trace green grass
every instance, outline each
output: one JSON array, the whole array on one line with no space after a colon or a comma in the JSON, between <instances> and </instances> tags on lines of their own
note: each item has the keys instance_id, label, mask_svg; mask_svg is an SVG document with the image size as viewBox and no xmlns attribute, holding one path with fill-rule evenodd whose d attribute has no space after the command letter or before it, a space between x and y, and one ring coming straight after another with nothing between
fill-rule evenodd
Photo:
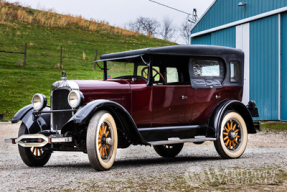
<instances>
[{"instance_id":1,"label":"green grass","mask_svg":"<svg viewBox=\"0 0 287 192\"><path fill-rule=\"evenodd\" d=\"M142 48L171 45L176 44L171 42L161 40L140 35L131 36L113 32L109 33L106 29L99 29L95 31L90 31L79 26L75 25L68 25L64 27L50 27L44 26L36 22L27 23L9 19L10 21L0 20L0 50L16 52L24 52L24 43L27 43L27 54L26 67L23 66L23 54L0 53L0 114L4 114L5 119L10 120L17 111L25 105L30 104L32 96L36 93L44 93L49 101L50 85L55 81L60 80L62 70L55 67L60 64L60 48L63 47L63 68L67 73L68 80L75 79L102 79L103 75L99 69L93 70L94 53L97 48L98 53L98 57L103 54ZM34 14L38 11L27 8L21 8Z\"/></svg>"},{"instance_id":2,"label":"green grass","mask_svg":"<svg viewBox=\"0 0 287 192\"><path fill-rule=\"evenodd\" d=\"M263 132L264 131L274 131L278 132L287 131L287 123L285 122L262 122L261 127Z\"/></svg>"}]
</instances>

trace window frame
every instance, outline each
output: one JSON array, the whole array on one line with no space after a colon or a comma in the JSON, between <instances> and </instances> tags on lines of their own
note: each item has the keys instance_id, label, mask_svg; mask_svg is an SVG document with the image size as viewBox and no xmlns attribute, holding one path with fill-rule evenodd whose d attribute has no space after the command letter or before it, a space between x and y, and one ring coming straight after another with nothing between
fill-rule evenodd
<instances>
[{"instance_id":1,"label":"window frame","mask_svg":"<svg viewBox=\"0 0 287 192\"><path fill-rule=\"evenodd\" d=\"M239 60L230 60L229 63L229 82L232 83L240 83L241 77L241 64ZM237 62L239 66L239 77L238 75L239 79L236 81L237 80L232 80L231 75L231 63L233 62Z\"/></svg>"}]
</instances>

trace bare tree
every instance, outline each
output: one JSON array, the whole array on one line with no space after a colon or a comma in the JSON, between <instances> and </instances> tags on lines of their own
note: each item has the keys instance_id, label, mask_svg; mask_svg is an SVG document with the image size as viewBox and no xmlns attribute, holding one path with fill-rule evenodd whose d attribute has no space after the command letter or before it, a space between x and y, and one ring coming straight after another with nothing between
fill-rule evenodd
<instances>
[{"instance_id":1,"label":"bare tree","mask_svg":"<svg viewBox=\"0 0 287 192\"><path fill-rule=\"evenodd\" d=\"M158 28L160 27L160 23L155 19L150 18L146 17L140 17L135 20L137 21L131 22L128 25L129 29L134 30L134 31L142 33L148 36L155 36L153 35L157 34Z\"/></svg>"},{"instance_id":2,"label":"bare tree","mask_svg":"<svg viewBox=\"0 0 287 192\"><path fill-rule=\"evenodd\" d=\"M182 23L180 27L180 35L184 40L187 43L185 44L189 44L190 34L191 29L193 25L192 23L187 20L186 20L183 22Z\"/></svg>"},{"instance_id":3,"label":"bare tree","mask_svg":"<svg viewBox=\"0 0 287 192\"><path fill-rule=\"evenodd\" d=\"M172 18L171 20L168 16L164 17L161 29L159 33L161 37L165 40L170 40L174 37L176 30L174 26L172 24Z\"/></svg>"}]
</instances>

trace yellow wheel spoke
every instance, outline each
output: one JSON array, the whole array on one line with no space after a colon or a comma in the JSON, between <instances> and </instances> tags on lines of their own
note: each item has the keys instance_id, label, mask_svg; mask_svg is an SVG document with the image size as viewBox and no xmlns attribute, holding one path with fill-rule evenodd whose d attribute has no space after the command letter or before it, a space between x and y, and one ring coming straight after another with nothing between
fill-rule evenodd
<instances>
[{"instance_id":1,"label":"yellow wheel spoke","mask_svg":"<svg viewBox=\"0 0 287 192\"><path fill-rule=\"evenodd\" d=\"M235 130L236 125L235 123L232 129Z\"/></svg>"},{"instance_id":2,"label":"yellow wheel spoke","mask_svg":"<svg viewBox=\"0 0 287 192\"><path fill-rule=\"evenodd\" d=\"M103 159L105 154L104 153L104 148L102 146L102 157Z\"/></svg>"},{"instance_id":3,"label":"yellow wheel spoke","mask_svg":"<svg viewBox=\"0 0 287 192\"><path fill-rule=\"evenodd\" d=\"M38 149L36 149L36 153L35 156L38 156Z\"/></svg>"},{"instance_id":4,"label":"yellow wheel spoke","mask_svg":"<svg viewBox=\"0 0 287 192\"><path fill-rule=\"evenodd\" d=\"M235 136L238 138L240 138L240 136L238 135Z\"/></svg>"},{"instance_id":5,"label":"yellow wheel spoke","mask_svg":"<svg viewBox=\"0 0 287 192\"><path fill-rule=\"evenodd\" d=\"M230 131L225 127L224 127L227 133Z\"/></svg>"},{"instance_id":6,"label":"yellow wheel spoke","mask_svg":"<svg viewBox=\"0 0 287 192\"><path fill-rule=\"evenodd\" d=\"M108 130L106 133L106 138L108 136L109 132Z\"/></svg>"},{"instance_id":7,"label":"yellow wheel spoke","mask_svg":"<svg viewBox=\"0 0 287 192\"><path fill-rule=\"evenodd\" d=\"M238 129L233 132L236 133L240 130Z\"/></svg>"},{"instance_id":8,"label":"yellow wheel spoke","mask_svg":"<svg viewBox=\"0 0 287 192\"><path fill-rule=\"evenodd\" d=\"M110 146L106 145L106 148L109 149L109 147Z\"/></svg>"},{"instance_id":9,"label":"yellow wheel spoke","mask_svg":"<svg viewBox=\"0 0 287 192\"><path fill-rule=\"evenodd\" d=\"M102 129L103 125L102 124L99 130L99 135L102 135Z\"/></svg>"},{"instance_id":10,"label":"yellow wheel spoke","mask_svg":"<svg viewBox=\"0 0 287 192\"><path fill-rule=\"evenodd\" d=\"M104 128L104 135L106 133L107 127L106 125Z\"/></svg>"},{"instance_id":11,"label":"yellow wheel spoke","mask_svg":"<svg viewBox=\"0 0 287 192\"><path fill-rule=\"evenodd\" d=\"M35 147L32 147L32 152L34 155L35 149Z\"/></svg>"},{"instance_id":12,"label":"yellow wheel spoke","mask_svg":"<svg viewBox=\"0 0 287 192\"><path fill-rule=\"evenodd\" d=\"M222 134L228 136L228 133L224 133Z\"/></svg>"},{"instance_id":13,"label":"yellow wheel spoke","mask_svg":"<svg viewBox=\"0 0 287 192\"><path fill-rule=\"evenodd\" d=\"M235 138L234 141L237 145L238 143Z\"/></svg>"},{"instance_id":14,"label":"yellow wheel spoke","mask_svg":"<svg viewBox=\"0 0 287 192\"><path fill-rule=\"evenodd\" d=\"M101 147L100 146L100 150L99 150L102 157L102 152L103 148Z\"/></svg>"},{"instance_id":15,"label":"yellow wheel spoke","mask_svg":"<svg viewBox=\"0 0 287 192\"><path fill-rule=\"evenodd\" d=\"M99 138L98 143L101 143L101 140Z\"/></svg>"},{"instance_id":16,"label":"yellow wheel spoke","mask_svg":"<svg viewBox=\"0 0 287 192\"><path fill-rule=\"evenodd\" d=\"M232 142L233 148L235 148L234 139Z\"/></svg>"},{"instance_id":17,"label":"yellow wheel spoke","mask_svg":"<svg viewBox=\"0 0 287 192\"><path fill-rule=\"evenodd\" d=\"M101 148L102 144L101 146L101 142L98 146L98 148Z\"/></svg>"},{"instance_id":18,"label":"yellow wheel spoke","mask_svg":"<svg viewBox=\"0 0 287 192\"><path fill-rule=\"evenodd\" d=\"M231 121L230 128L231 130L233 127L233 121Z\"/></svg>"},{"instance_id":19,"label":"yellow wheel spoke","mask_svg":"<svg viewBox=\"0 0 287 192\"><path fill-rule=\"evenodd\" d=\"M105 147L104 149L104 152L107 157L107 152Z\"/></svg>"},{"instance_id":20,"label":"yellow wheel spoke","mask_svg":"<svg viewBox=\"0 0 287 192\"><path fill-rule=\"evenodd\" d=\"M229 143L229 149L231 149L231 140Z\"/></svg>"},{"instance_id":21,"label":"yellow wheel spoke","mask_svg":"<svg viewBox=\"0 0 287 192\"><path fill-rule=\"evenodd\" d=\"M229 131L230 129L230 127L228 122L227 121L227 127Z\"/></svg>"},{"instance_id":22,"label":"yellow wheel spoke","mask_svg":"<svg viewBox=\"0 0 287 192\"><path fill-rule=\"evenodd\" d=\"M226 143L226 145L227 147L229 142L230 142L229 138Z\"/></svg>"},{"instance_id":23,"label":"yellow wheel spoke","mask_svg":"<svg viewBox=\"0 0 287 192\"><path fill-rule=\"evenodd\" d=\"M227 138L228 140L228 136L227 135L224 139L224 142Z\"/></svg>"}]
</instances>

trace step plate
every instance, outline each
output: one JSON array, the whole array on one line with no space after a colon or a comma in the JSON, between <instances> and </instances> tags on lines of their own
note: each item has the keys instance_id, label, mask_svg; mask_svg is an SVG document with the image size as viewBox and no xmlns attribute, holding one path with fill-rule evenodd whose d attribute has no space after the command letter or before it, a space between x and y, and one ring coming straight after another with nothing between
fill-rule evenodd
<instances>
[{"instance_id":1,"label":"step plate","mask_svg":"<svg viewBox=\"0 0 287 192\"><path fill-rule=\"evenodd\" d=\"M217 139L215 138L208 138L204 137L201 137L197 138L191 138L187 139L175 140L168 140L156 141L148 142L149 144L154 146L159 145L174 144L182 143L193 142L199 142L210 141L214 141Z\"/></svg>"}]
</instances>

